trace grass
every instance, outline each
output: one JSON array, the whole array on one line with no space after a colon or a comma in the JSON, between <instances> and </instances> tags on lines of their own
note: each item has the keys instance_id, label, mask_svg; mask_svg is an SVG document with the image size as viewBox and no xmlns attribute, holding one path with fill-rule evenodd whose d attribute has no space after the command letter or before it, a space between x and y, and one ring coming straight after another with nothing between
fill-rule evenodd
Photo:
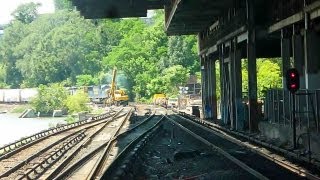
<instances>
[{"instance_id":1,"label":"grass","mask_svg":"<svg viewBox=\"0 0 320 180\"><path fill-rule=\"evenodd\" d=\"M15 107L10 110L11 113L21 113L25 111L26 109L30 109L32 107L28 104L24 105L19 105Z\"/></svg>"},{"instance_id":2,"label":"grass","mask_svg":"<svg viewBox=\"0 0 320 180\"><path fill-rule=\"evenodd\" d=\"M105 110L100 108L98 109L91 110L93 111L90 113L94 114L98 114L99 115L105 112Z\"/></svg>"}]
</instances>

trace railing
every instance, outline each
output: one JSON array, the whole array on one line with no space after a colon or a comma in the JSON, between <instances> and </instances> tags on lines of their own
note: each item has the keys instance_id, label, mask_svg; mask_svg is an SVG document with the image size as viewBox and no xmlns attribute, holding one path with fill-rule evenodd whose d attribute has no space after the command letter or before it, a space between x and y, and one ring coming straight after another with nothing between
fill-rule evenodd
<instances>
[{"instance_id":1,"label":"railing","mask_svg":"<svg viewBox=\"0 0 320 180\"><path fill-rule=\"evenodd\" d=\"M319 132L320 108L320 90L301 90L296 93L296 101L295 105L296 109L296 113L297 127L299 128L308 127L312 130ZM281 89L275 89L271 90L267 90L266 97L264 101L264 119L269 121L270 123L274 123L291 126L292 120L291 122L292 112L292 97L289 91Z\"/></svg>"}]
</instances>

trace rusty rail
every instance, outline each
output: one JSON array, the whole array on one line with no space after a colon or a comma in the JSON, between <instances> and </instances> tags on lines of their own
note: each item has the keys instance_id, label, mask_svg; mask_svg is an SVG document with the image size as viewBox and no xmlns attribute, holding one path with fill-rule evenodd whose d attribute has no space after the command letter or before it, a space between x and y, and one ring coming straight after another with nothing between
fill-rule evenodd
<instances>
[{"instance_id":1,"label":"rusty rail","mask_svg":"<svg viewBox=\"0 0 320 180\"><path fill-rule=\"evenodd\" d=\"M80 126L86 124L91 123L111 117L110 113L106 113L101 115L84 120L69 124L61 126L56 128L43 131L27 137L7 145L0 147L0 160L7 158L20 151L42 140L58 133L60 133Z\"/></svg>"},{"instance_id":2,"label":"rusty rail","mask_svg":"<svg viewBox=\"0 0 320 180\"><path fill-rule=\"evenodd\" d=\"M25 174L18 178L20 180L25 178L28 179L36 179L44 173L46 169L48 169L56 162L73 147L83 140L83 139L86 135L85 136L84 131L83 131L80 133L75 137L69 141L62 147L55 151L41 162L38 164L37 164L27 171Z\"/></svg>"},{"instance_id":3,"label":"rusty rail","mask_svg":"<svg viewBox=\"0 0 320 180\"><path fill-rule=\"evenodd\" d=\"M267 153L262 150L261 148L257 148L257 147L254 149L246 143L244 143L241 141L225 133L226 132L231 133L231 134L240 136L268 148L270 148L277 151L278 152L285 152L289 153L291 157L295 157L296 154L283 149L278 148L274 148L272 145L262 142L255 140L251 137L243 135L243 134L228 130L211 123L206 122L199 119L196 120L191 118L192 117L184 113L180 113L183 114L183 115L189 117L187 118L180 116L179 117L186 119L184 120L188 120L191 122L196 123L200 126L203 126L212 130L213 133L234 143L247 148L251 151L271 161L287 169L292 172L304 177L306 177L309 179L319 180L320 178L320 177L316 175L301 167L290 164L282 159L276 158L274 153Z\"/></svg>"},{"instance_id":4,"label":"rusty rail","mask_svg":"<svg viewBox=\"0 0 320 180\"><path fill-rule=\"evenodd\" d=\"M92 151L78 160L65 170L61 173L60 174L60 169L61 171L62 167L57 168L54 172L49 175L48 179L63 179L65 178L72 173L79 167L82 165L99 152L103 149L104 149L104 153L103 151L104 154L108 148L109 144L110 146L110 141L108 141L102 144L97 147ZM126 118L125 118L121 124L122 124L126 121L129 116L130 118L129 113L131 116L132 110L132 108L128 113ZM114 134L116 135L120 130L122 126L123 125L120 125ZM68 163L71 159L69 161L69 159L67 160L60 165L64 166L67 162L68 160ZM94 166L97 167L98 165L98 163ZM81 147L78 148L82 148L82 145ZM114 136L113 134L112 138ZM93 171L94 170L90 171L93 172ZM101 161L97 161L99 162Z\"/></svg>"}]
</instances>

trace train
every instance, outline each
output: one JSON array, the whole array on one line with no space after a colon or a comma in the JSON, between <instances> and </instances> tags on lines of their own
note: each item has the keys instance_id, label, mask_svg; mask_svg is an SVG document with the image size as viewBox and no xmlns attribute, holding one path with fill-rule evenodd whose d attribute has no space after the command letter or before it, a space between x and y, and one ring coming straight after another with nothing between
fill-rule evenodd
<instances>
[{"instance_id":1,"label":"train","mask_svg":"<svg viewBox=\"0 0 320 180\"><path fill-rule=\"evenodd\" d=\"M32 99L38 95L38 89L36 88L25 88L23 89L0 89L0 103L27 103L31 101ZM66 87L66 91L70 94L72 95L79 91L85 92L88 96L91 102L98 103L104 103L104 101L108 96L107 91L110 87L111 86L105 84L103 85L92 86L70 87Z\"/></svg>"},{"instance_id":2,"label":"train","mask_svg":"<svg viewBox=\"0 0 320 180\"><path fill-rule=\"evenodd\" d=\"M96 103L104 103L104 102L108 97L109 96L107 92L110 87L109 85L105 84L102 85L88 86L75 87L77 86L65 88L68 90L69 94L73 95L74 94L80 91L85 92L83 93L88 94L88 96L91 102Z\"/></svg>"},{"instance_id":3,"label":"train","mask_svg":"<svg viewBox=\"0 0 320 180\"><path fill-rule=\"evenodd\" d=\"M27 88L23 89L0 89L0 103L25 103L29 102L38 94L38 90L35 88Z\"/></svg>"}]
</instances>

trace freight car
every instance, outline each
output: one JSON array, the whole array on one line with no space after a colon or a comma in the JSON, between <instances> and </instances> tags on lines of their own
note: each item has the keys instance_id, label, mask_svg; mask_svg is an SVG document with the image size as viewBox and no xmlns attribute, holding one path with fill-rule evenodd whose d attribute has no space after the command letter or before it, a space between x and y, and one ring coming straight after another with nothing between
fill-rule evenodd
<instances>
[{"instance_id":1,"label":"freight car","mask_svg":"<svg viewBox=\"0 0 320 180\"><path fill-rule=\"evenodd\" d=\"M38 94L38 90L34 88L28 88L24 89L0 89L0 103L25 103L29 102Z\"/></svg>"}]
</instances>

